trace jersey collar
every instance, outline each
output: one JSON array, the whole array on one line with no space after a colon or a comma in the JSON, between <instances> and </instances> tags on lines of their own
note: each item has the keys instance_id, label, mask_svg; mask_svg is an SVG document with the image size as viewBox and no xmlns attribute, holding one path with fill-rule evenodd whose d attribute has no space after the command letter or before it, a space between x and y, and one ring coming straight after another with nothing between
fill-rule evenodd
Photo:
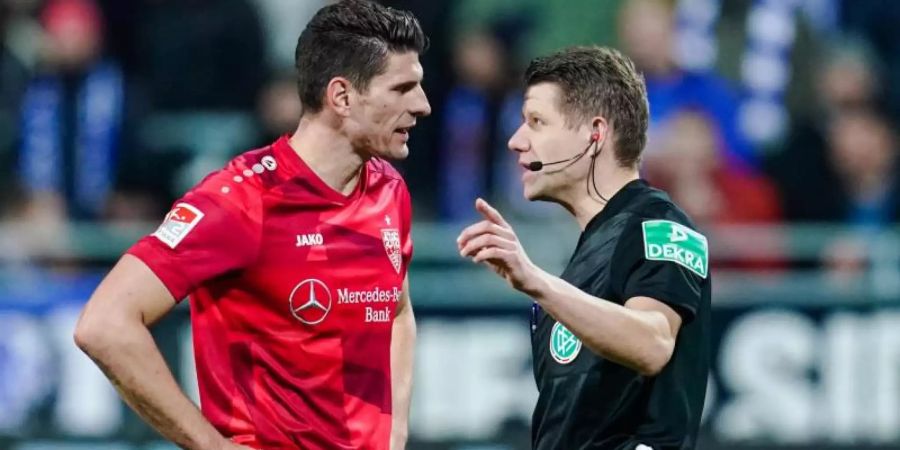
<instances>
[{"instance_id":1,"label":"jersey collar","mask_svg":"<svg viewBox=\"0 0 900 450\"><path fill-rule=\"evenodd\" d=\"M321 179L305 162L290 145L288 135L283 135L272 145L275 156L281 166L285 169L284 176L288 179L303 185L314 193L331 201L346 204L351 202L358 198L365 189L368 173L368 163L364 164L360 178L355 189L350 194L345 195L335 190Z\"/></svg>"},{"instance_id":2,"label":"jersey collar","mask_svg":"<svg viewBox=\"0 0 900 450\"><path fill-rule=\"evenodd\" d=\"M649 189L648 183L642 179L637 179L628 183L613 195L603 209L589 221L584 230L585 234L601 225L607 220L623 210L627 206L630 204L632 199L639 194Z\"/></svg>"}]
</instances>

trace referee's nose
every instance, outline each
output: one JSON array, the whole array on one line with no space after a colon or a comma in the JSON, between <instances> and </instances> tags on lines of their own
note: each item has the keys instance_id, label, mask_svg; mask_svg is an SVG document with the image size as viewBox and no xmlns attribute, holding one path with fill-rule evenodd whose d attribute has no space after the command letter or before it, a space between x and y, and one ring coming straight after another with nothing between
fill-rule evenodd
<instances>
[{"instance_id":1,"label":"referee's nose","mask_svg":"<svg viewBox=\"0 0 900 450\"><path fill-rule=\"evenodd\" d=\"M523 123L516 131L511 137L508 142L508 148L515 152L522 153L530 151L530 142L526 137L524 132L525 124Z\"/></svg>"}]
</instances>

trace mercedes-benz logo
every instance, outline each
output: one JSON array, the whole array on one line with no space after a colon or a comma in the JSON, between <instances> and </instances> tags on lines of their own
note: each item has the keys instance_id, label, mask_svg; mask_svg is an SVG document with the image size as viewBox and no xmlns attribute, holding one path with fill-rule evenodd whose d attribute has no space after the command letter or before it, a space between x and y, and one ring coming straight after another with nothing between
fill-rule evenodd
<instances>
[{"instance_id":1,"label":"mercedes-benz logo","mask_svg":"<svg viewBox=\"0 0 900 450\"><path fill-rule=\"evenodd\" d=\"M298 284L291 293L289 303L292 315L298 320L309 325L315 325L322 322L329 312L332 306L332 298L330 290L322 281L315 279L306 279Z\"/></svg>"}]
</instances>

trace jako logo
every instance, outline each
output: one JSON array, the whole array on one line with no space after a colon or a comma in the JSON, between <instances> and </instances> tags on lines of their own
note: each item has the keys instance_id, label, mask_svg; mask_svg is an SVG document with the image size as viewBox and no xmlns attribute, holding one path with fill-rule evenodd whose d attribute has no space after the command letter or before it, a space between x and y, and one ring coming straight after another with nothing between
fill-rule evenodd
<instances>
[{"instance_id":1,"label":"jako logo","mask_svg":"<svg viewBox=\"0 0 900 450\"><path fill-rule=\"evenodd\" d=\"M310 233L306 234L300 234L296 235L296 247L317 246L322 245L324 241L321 233Z\"/></svg>"}]
</instances>

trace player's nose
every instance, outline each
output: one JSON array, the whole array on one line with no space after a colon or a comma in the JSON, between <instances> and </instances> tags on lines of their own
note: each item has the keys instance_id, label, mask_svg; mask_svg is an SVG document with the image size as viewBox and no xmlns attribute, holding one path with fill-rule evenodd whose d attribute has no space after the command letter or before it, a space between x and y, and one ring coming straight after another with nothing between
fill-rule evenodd
<instances>
[{"instance_id":1,"label":"player's nose","mask_svg":"<svg viewBox=\"0 0 900 450\"><path fill-rule=\"evenodd\" d=\"M430 115L432 111L431 106L421 85L416 88L416 90L412 106L410 110L411 114L417 117L425 117Z\"/></svg>"}]
</instances>

